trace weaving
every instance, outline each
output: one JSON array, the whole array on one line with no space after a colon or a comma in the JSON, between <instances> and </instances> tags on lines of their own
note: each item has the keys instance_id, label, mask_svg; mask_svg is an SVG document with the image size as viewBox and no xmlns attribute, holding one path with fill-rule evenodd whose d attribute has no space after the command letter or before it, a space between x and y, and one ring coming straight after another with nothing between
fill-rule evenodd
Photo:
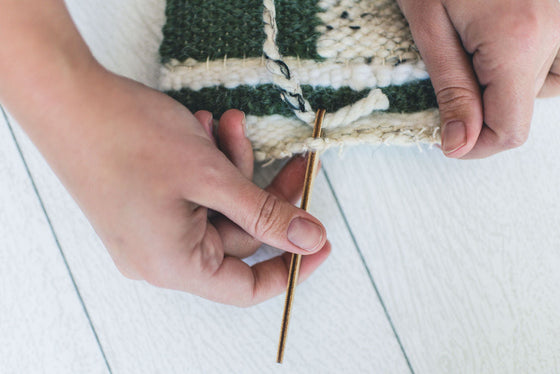
<instances>
[{"instance_id":1,"label":"weaving","mask_svg":"<svg viewBox=\"0 0 560 374\"><path fill-rule=\"evenodd\" d=\"M184 104L193 112L201 109L210 110L216 117L232 107L246 112L247 135L252 142L256 159L260 161L286 157L311 150L321 151L331 147L364 143L375 144L395 144L436 143L440 141L437 102L427 73L414 44L406 22L394 0L265 0L207 1L167 0L164 36L160 49L162 63L160 89ZM326 109L324 136L320 139L311 139L314 111L319 108Z\"/></svg>"}]
</instances>

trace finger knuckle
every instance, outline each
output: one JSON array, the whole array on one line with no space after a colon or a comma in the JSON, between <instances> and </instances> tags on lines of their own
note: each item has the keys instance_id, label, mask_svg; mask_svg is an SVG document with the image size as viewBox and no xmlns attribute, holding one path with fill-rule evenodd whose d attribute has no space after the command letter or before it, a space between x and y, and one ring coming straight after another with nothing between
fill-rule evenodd
<instances>
[{"instance_id":1,"label":"finger knuckle","mask_svg":"<svg viewBox=\"0 0 560 374\"><path fill-rule=\"evenodd\" d=\"M185 152L180 164L185 165L185 170L196 170L196 172L189 175L189 178L185 178L182 182L182 190L185 197L190 198L197 196L202 192L200 185L211 186L223 186L226 182L224 177L223 166L224 162L222 154L214 151L214 146L208 145L204 148L198 147L197 152L192 153ZM201 169L200 165L205 165ZM196 149L194 146L192 149Z\"/></svg>"},{"instance_id":2,"label":"finger knuckle","mask_svg":"<svg viewBox=\"0 0 560 374\"><path fill-rule=\"evenodd\" d=\"M464 110L464 108L470 108L478 99L478 94L471 89L463 87L457 86L455 87L446 87L438 91L436 95L438 106L446 112L451 112L453 113L459 110Z\"/></svg>"},{"instance_id":3,"label":"finger knuckle","mask_svg":"<svg viewBox=\"0 0 560 374\"><path fill-rule=\"evenodd\" d=\"M501 145L506 149L511 149L519 147L526 143L529 135L529 131L528 127L522 127L512 132L501 136L500 141Z\"/></svg>"},{"instance_id":4,"label":"finger knuckle","mask_svg":"<svg viewBox=\"0 0 560 374\"><path fill-rule=\"evenodd\" d=\"M221 165L220 159L215 155L211 155L209 159L206 160L205 167L199 171L199 178L210 185L214 185L218 184L222 182L222 178L223 172L220 167ZM204 155L204 157L208 158L208 155Z\"/></svg>"},{"instance_id":5,"label":"finger knuckle","mask_svg":"<svg viewBox=\"0 0 560 374\"><path fill-rule=\"evenodd\" d=\"M160 272L156 269L152 267L148 267L148 268L143 269L141 273L143 279L149 284L156 287L161 288L166 288L166 282L164 278Z\"/></svg>"},{"instance_id":6,"label":"finger knuckle","mask_svg":"<svg viewBox=\"0 0 560 374\"><path fill-rule=\"evenodd\" d=\"M240 308L244 308L245 309L253 306L257 304L251 299L247 298L240 298L234 301L233 301L232 305Z\"/></svg>"},{"instance_id":7,"label":"finger knuckle","mask_svg":"<svg viewBox=\"0 0 560 374\"><path fill-rule=\"evenodd\" d=\"M136 270L140 277L149 284L159 288L169 288L168 283L167 274L162 270L167 268L164 266L162 266L162 262L160 256L149 256L145 259L146 260L136 264Z\"/></svg>"},{"instance_id":8,"label":"finger knuckle","mask_svg":"<svg viewBox=\"0 0 560 374\"><path fill-rule=\"evenodd\" d=\"M200 244L195 246L191 251L190 257L188 259L187 263L184 264L183 268L188 269L197 269L189 271L191 272L189 273L209 276L213 276L218 271L224 260L224 255L223 248L217 237L213 237L205 236Z\"/></svg>"},{"instance_id":9,"label":"finger knuckle","mask_svg":"<svg viewBox=\"0 0 560 374\"><path fill-rule=\"evenodd\" d=\"M257 236L263 237L272 231L277 227L280 207L280 203L278 199L273 195L265 192L263 197L262 197L258 206L258 211L256 215L255 214L256 218L253 223L254 231Z\"/></svg>"},{"instance_id":10,"label":"finger knuckle","mask_svg":"<svg viewBox=\"0 0 560 374\"><path fill-rule=\"evenodd\" d=\"M115 263L116 266L118 271L119 271L122 276L130 280L137 280L142 279L137 273L136 271L129 269L126 267L122 265Z\"/></svg>"},{"instance_id":11,"label":"finger knuckle","mask_svg":"<svg viewBox=\"0 0 560 374\"><path fill-rule=\"evenodd\" d=\"M533 7L526 7L522 12L518 10L510 12L509 16L504 18L508 32L511 42L512 40L510 47L514 49L514 51L523 52L533 48L536 46L538 36L539 38L542 21L538 11Z\"/></svg>"},{"instance_id":12,"label":"finger knuckle","mask_svg":"<svg viewBox=\"0 0 560 374\"><path fill-rule=\"evenodd\" d=\"M117 244L122 244L124 240L122 236L112 238L112 240L104 242L110 254L114 264L117 269L122 276L130 280L139 280L143 279L139 272L137 267L133 260L131 261L130 257L126 255L127 251Z\"/></svg>"},{"instance_id":13,"label":"finger knuckle","mask_svg":"<svg viewBox=\"0 0 560 374\"><path fill-rule=\"evenodd\" d=\"M162 281L161 278L157 277L150 277L144 280L151 285L158 288L166 288L165 282Z\"/></svg>"}]
</instances>

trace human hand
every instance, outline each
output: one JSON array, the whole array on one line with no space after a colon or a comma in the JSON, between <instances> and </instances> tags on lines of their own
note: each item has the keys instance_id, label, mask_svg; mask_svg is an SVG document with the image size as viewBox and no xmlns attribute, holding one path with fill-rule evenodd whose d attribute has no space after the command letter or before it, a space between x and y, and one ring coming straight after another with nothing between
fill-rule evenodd
<instances>
[{"instance_id":1,"label":"human hand","mask_svg":"<svg viewBox=\"0 0 560 374\"><path fill-rule=\"evenodd\" d=\"M537 96L554 96L560 94L560 3L556 0L480 0L472 1L450 0L397 0L410 25L412 35L425 62L437 95L442 125L442 149L447 156L455 158L481 158L523 144L528 137L534 101Z\"/></svg>"},{"instance_id":2,"label":"human hand","mask_svg":"<svg viewBox=\"0 0 560 374\"><path fill-rule=\"evenodd\" d=\"M301 157L292 160L265 191L250 182L253 172L252 148L243 131L244 113L234 110L227 111L219 121L217 146L211 131L212 115L208 112L198 112L194 116L184 107L165 95L132 81L104 72L91 80L95 83L85 103L73 103L71 112L64 112L64 120L73 123L54 147L39 139L37 143L65 185L79 204L107 248L119 270L129 278L145 280L156 286L186 291L215 301L243 306L259 303L286 290L290 253L250 267L239 259L254 253L262 242L289 252L304 254L300 272L302 281L326 259L330 250L325 231L319 221L308 213L293 206L301 193L306 163ZM208 218L209 209L223 214Z\"/></svg>"},{"instance_id":3,"label":"human hand","mask_svg":"<svg viewBox=\"0 0 560 374\"><path fill-rule=\"evenodd\" d=\"M0 0L2 7L0 14L0 100L16 118L85 213L122 273L133 279L143 279L157 286L186 291L215 301L245 306L258 303L285 290L288 276L289 254L248 267L240 258L250 255L264 242L285 251L304 254L300 270L302 281L328 256L330 249L324 228L316 218L292 205L301 193L306 164L301 158L292 160L265 191L251 183L253 163L251 146L243 134L243 113L229 110L221 117L217 145L210 130L211 116L209 112L198 112L195 117L184 107L167 96L140 84L108 72L96 61L79 34L65 7L64 1Z\"/></svg>"}]
</instances>

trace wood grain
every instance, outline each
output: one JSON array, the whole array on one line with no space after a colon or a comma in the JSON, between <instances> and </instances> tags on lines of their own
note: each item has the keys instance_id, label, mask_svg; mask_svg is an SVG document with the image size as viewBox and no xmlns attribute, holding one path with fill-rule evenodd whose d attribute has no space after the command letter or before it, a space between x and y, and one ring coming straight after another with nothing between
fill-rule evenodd
<instances>
[{"instance_id":1,"label":"wood grain","mask_svg":"<svg viewBox=\"0 0 560 374\"><path fill-rule=\"evenodd\" d=\"M437 149L393 148L383 147L375 151L367 148L348 149L340 159L333 153L325 157L325 168L362 251L375 278L416 373L550 373L560 371L560 342L557 338L560 328L560 213L560 169L558 165L560 137L560 98L537 103L532 133L529 142L521 148L479 161L461 161L445 159Z\"/></svg>"},{"instance_id":2,"label":"wood grain","mask_svg":"<svg viewBox=\"0 0 560 374\"><path fill-rule=\"evenodd\" d=\"M2 373L108 373L94 336L49 227L20 156L3 115L0 110L0 298L0 363Z\"/></svg>"}]
</instances>

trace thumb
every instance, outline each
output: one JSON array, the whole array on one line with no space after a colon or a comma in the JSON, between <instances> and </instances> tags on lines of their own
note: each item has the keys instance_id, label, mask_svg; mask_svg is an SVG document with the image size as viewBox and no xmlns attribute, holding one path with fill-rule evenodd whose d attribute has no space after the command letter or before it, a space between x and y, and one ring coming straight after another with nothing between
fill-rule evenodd
<instances>
[{"instance_id":1,"label":"thumb","mask_svg":"<svg viewBox=\"0 0 560 374\"><path fill-rule=\"evenodd\" d=\"M440 114L442 129L442 150L449 157L460 158L467 154L474 146L481 131L483 120L482 104L479 85L473 70L472 63L465 51L457 33L451 22L443 5L439 1L426 2L412 1L403 6L403 10L409 22L412 35L425 63L436 93Z\"/></svg>"},{"instance_id":2,"label":"thumb","mask_svg":"<svg viewBox=\"0 0 560 374\"><path fill-rule=\"evenodd\" d=\"M191 197L193 201L223 214L256 239L271 246L290 252L302 254L308 254L319 251L326 243L326 230L317 218L255 185L241 174L226 158L224 163L220 168L220 173L212 173L211 181L205 180L207 188L197 189L196 196Z\"/></svg>"}]
</instances>

